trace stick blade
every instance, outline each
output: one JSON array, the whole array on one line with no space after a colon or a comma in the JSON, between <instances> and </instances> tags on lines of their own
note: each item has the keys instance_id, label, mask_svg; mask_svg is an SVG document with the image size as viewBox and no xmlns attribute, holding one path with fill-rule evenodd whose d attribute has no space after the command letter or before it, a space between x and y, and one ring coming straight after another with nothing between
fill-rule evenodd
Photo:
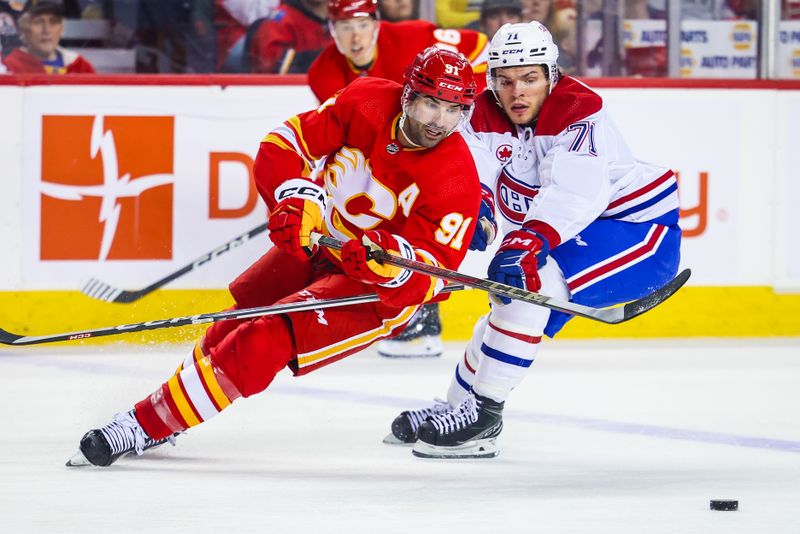
<instances>
[{"instance_id":1,"label":"stick blade","mask_svg":"<svg viewBox=\"0 0 800 534\"><path fill-rule=\"evenodd\" d=\"M90 278L80 289L81 293L91 298L105 302L118 303L130 303L138 300L141 296L141 292L124 290L116 288L96 278Z\"/></svg>"},{"instance_id":2,"label":"stick blade","mask_svg":"<svg viewBox=\"0 0 800 534\"><path fill-rule=\"evenodd\" d=\"M17 340L21 339L24 336L13 334L2 329L0 329L0 343L8 345L15 345Z\"/></svg>"},{"instance_id":3,"label":"stick blade","mask_svg":"<svg viewBox=\"0 0 800 534\"><path fill-rule=\"evenodd\" d=\"M674 294L687 282L691 275L691 269L684 269L672 280L654 292L636 301L630 302L624 306L624 312L623 316L619 322L627 321L644 313L654 308L662 303Z\"/></svg>"}]
</instances>

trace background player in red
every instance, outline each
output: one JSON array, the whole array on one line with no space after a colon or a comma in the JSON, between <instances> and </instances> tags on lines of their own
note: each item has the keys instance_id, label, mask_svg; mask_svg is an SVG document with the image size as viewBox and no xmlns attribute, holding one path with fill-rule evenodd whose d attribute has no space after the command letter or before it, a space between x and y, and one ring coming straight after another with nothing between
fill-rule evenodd
<instances>
[{"instance_id":1,"label":"background player in red","mask_svg":"<svg viewBox=\"0 0 800 534\"><path fill-rule=\"evenodd\" d=\"M462 262L475 225L481 200L478 174L464 139L455 130L468 118L477 87L468 60L460 54L431 47L419 55L408 72L405 87L388 80L369 78L358 80L318 108L291 118L263 138L254 167L257 188L270 209L269 231L275 246L230 285L237 307L341 297L373 291L381 298L378 303L214 323L172 377L149 396L105 426L88 432L80 442L80 453L67 464L108 466L122 454L157 446L176 434L210 419L236 399L262 392L281 369L288 366L295 375L302 375L354 353L404 327L421 303L436 298L443 285L442 281L368 259L366 247L378 246L395 254L454 269ZM310 232L323 232L346 242L340 252L312 248ZM320 170L324 188L311 180L313 165L324 157Z\"/></svg>"},{"instance_id":2,"label":"background player in red","mask_svg":"<svg viewBox=\"0 0 800 534\"><path fill-rule=\"evenodd\" d=\"M418 20L391 23L378 21L377 0L328 0L328 25L335 42L327 46L311 66L308 75L309 85L321 103L361 75L389 79L401 84L406 67L420 51L432 45L464 54L471 63L479 90L485 87L483 76L486 70L487 51L487 39L485 35L471 30L441 29L429 22Z\"/></svg>"}]
</instances>

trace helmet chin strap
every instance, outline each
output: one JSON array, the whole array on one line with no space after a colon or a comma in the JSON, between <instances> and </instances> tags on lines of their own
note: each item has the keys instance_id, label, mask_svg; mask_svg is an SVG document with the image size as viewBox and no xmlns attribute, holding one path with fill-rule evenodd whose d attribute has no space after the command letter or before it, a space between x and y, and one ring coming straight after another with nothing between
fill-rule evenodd
<instances>
[{"instance_id":1,"label":"helmet chin strap","mask_svg":"<svg viewBox=\"0 0 800 534\"><path fill-rule=\"evenodd\" d=\"M407 115L404 108L398 123L398 131L402 132L403 136L407 143L412 144L411 148L420 148L423 146L413 142L405 131L404 128L405 122Z\"/></svg>"}]
</instances>

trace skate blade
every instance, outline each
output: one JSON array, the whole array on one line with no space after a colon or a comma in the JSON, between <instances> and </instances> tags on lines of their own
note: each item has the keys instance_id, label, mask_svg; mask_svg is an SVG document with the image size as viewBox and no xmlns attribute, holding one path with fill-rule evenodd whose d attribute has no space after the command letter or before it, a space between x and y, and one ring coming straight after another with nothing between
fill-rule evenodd
<instances>
[{"instance_id":1,"label":"skate blade","mask_svg":"<svg viewBox=\"0 0 800 534\"><path fill-rule=\"evenodd\" d=\"M65 465L68 467L75 467L90 466L92 465L81 452L79 452L76 454L67 461Z\"/></svg>"},{"instance_id":2,"label":"skate blade","mask_svg":"<svg viewBox=\"0 0 800 534\"><path fill-rule=\"evenodd\" d=\"M398 439L393 433L389 433L382 441L384 444L393 445L406 445L410 446L414 443L405 442Z\"/></svg>"},{"instance_id":3,"label":"skate blade","mask_svg":"<svg viewBox=\"0 0 800 534\"><path fill-rule=\"evenodd\" d=\"M425 336L425 337L407 341L387 340L382 341L377 344L377 351L380 356L388 358L433 358L442 356L444 348L441 341L436 337L431 337Z\"/></svg>"},{"instance_id":4,"label":"skate blade","mask_svg":"<svg viewBox=\"0 0 800 534\"><path fill-rule=\"evenodd\" d=\"M413 455L421 458L438 459L470 459L491 458L496 457L499 453L495 437L467 442L468 443L453 447L444 447L431 445L419 440L415 443L412 452Z\"/></svg>"}]
</instances>

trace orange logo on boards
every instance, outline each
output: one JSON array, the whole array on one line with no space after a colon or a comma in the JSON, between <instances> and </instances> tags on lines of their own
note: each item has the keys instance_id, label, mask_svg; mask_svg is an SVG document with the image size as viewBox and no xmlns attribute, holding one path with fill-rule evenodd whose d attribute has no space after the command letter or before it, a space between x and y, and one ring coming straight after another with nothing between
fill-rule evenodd
<instances>
[{"instance_id":1,"label":"orange logo on boards","mask_svg":"<svg viewBox=\"0 0 800 534\"><path fill-rule=\"evenodd\" d=\"M172 259L174 117L159 116L99 116L43 116L42 121L41 211L41 260L115 260Z\"/></svg>"}]
</instances>

